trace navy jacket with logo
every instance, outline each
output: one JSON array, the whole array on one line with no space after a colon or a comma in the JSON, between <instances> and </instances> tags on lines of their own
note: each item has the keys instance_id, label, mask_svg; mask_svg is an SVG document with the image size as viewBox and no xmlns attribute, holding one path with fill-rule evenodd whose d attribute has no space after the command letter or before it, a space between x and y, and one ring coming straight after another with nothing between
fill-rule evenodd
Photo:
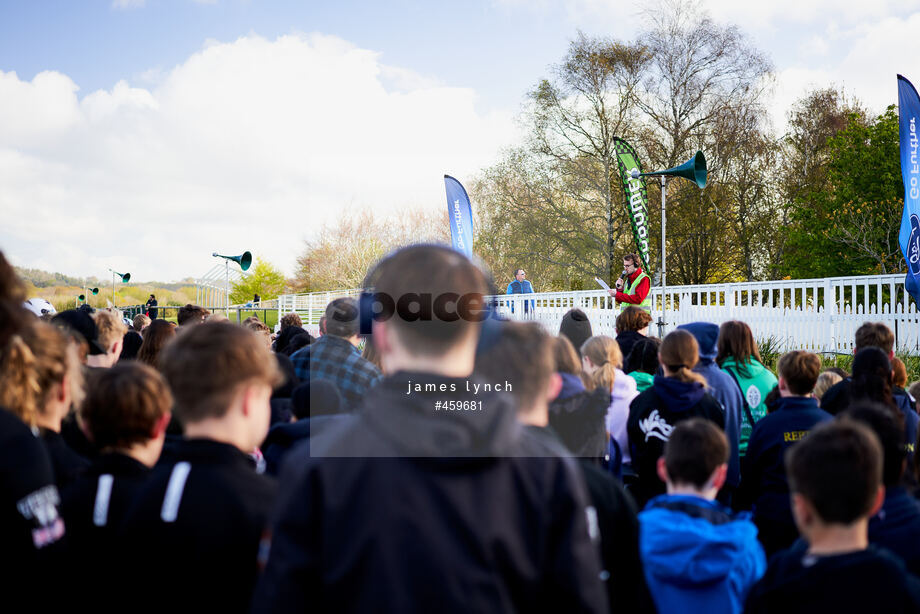
<instances>
[{"instance_id":1,"label":"navy jacket with logo","mask_svg":"<svg viewBox=\"0 0 920 614\"><path fill-rule=\"evenodd\" d=\"M662 456L665 443L678 422L696 417L708 419L725 429L724 411L720 403L711 396L703 385L695 382L683 382L671 377L655 376L653 386L642 392L630 405L627 427L633 466L639 477L639 482L633 492L639 505L644 506L652 497L666 493L666 487L657 474L657 459Z\"/></svg>"},{"instance_id":2,"label":"navy jacket with logo","mask_svg":"<svg viewBox=\"0 0 920 614\"><path fill-rule=\"evenodd\" d=\"M816 424L832 419L831 415L819 408L816 399L803 397L781 397L778 401L778 408L757 422L751 434L746 455L742 461L742 488L739 494L741 507L752 503L755 520L762 517L778 522L793 523L789 500L789 490L784 463L784 453L794 443L806 437L808 433Z\"/></svg>"}]
</instances>

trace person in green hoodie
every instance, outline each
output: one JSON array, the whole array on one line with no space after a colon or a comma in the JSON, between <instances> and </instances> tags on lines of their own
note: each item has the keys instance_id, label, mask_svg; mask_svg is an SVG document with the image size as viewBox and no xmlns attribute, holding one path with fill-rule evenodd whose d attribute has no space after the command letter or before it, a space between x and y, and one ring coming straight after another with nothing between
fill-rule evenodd
<instances>
[{"instance_id":1,"label":"person in green hoodie","mask_svg":"<svg viewBox=\"0 0 920 614\"><path fill-rule=\"evenodd\" d=\"M746 323L739 321L729 321L722 324L719 331L716 360L720 367L728 372L738 384L745 401L742 419L739 452L742 456L746 453L748 441L754 424L767 414L766 398L769 393L778 383L776 376L763 365L757 344L750 328Z\"/></svg>"}]
</instances>

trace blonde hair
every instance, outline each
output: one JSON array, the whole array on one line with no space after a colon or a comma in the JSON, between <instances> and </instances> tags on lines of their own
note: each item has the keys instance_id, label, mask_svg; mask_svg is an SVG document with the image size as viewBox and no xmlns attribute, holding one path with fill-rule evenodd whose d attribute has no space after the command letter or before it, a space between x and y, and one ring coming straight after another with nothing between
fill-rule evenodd
<instances>
[{"instance_id":1,"label":"blonde hair","mask_svg":"<svg viewBox=\"0 0 920 614\"><path fill-rule=\"evenodd\" d=\"M706 379L702 375L691 371L699 361L699 346L694 336L686 330L676 330L666 335L659 350L660 363L667 368L673 378L686 383L695 382L707 386Z\"/></svg>"},{"instance_id":2,"label":"blonde hair","mask_svg":"<svg viewBox=\"0 0 920 614\"><path fill-rule=\"evenodd\" d=\"M83 379L76 348L60 330L42 321L35 320L17 334L13 335L0 353L0 404L8 408L27 424L34 427L38 415L44 412L49 393L54 385L63 383L66 376L69 380L71 397L74 406L79 406L83 398Z\"/></svg>"},{"instance_id":3,"label":"blonde hair","mask_svg":"<svg viewBox=\"0 0 920 614\"><path fill-rule=\"evenodd\" d=\"M820 400L826 391L837 383L843 380L840 375L831 371L823 371L818 377L813 391L814 397Z\"/></svg>"},{"instance_id":4,"label":"blonde hair","mask_svg":"<svg viewBox=\"0 0 920 614\"><path fill-rule=\"evenodd\" d=\"M616 340L608 336L592 336L581 345L581 355L589 359L592 364L599 368L587 377L586 387L592 390L601 387L612 392L615 379L615 369L621 367L623 363L622 353Z\"/></svg>"},{"instance_id":5,"label":"blonde hair","mask_svg":"<svg viewBox=\"0 0 920 614\"><path fill-rule=\"evenodd\" d=\"M100 345L104 348L107 353L111 350L113 344L117 341L122 339L127 332L127 328L118 314L107 309L102 309L94 312L92 316L98 330L97 339Z\"/></svg>"}]
</instances>

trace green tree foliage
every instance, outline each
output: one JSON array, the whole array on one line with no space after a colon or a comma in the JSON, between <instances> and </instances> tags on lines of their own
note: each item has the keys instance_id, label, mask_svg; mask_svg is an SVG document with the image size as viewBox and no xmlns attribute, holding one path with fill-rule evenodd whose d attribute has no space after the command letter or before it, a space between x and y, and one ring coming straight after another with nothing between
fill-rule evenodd
<instances>
[{"instance_id":1,"label":"green tree foliage","mask_svg":"<svg viewBox=\"0 0 920 614\"><path fill-rule=\"evenodd\" d=\"M269 262L257 257L255 263L248 275L244 276L239 282L232 284L230 296L231 303L236 304L246 303L252 300L254 295L258 294L263 301L273 299L286 291L287 284L284 274Z\"/></svg>"},{"instance_id":2,"label":"green tree foliage","mask_svg":"<svg viewBox=\"0 0 920 614\"><path fill-rule=\"evenodd\" d=\"M871 119L858 107L845 107L839 103L809 115L821 118L825 137L823 146L812 148L814 162L803 171L811 175L792 193L787 260L789 274L795 278L886 273L903 270L904 263L897 243L903 199L899 154L898 117L892 105L880 116ZM800 109L819 99L834 103L826 90L815 94Z\"/></svg>"}]
</instances>

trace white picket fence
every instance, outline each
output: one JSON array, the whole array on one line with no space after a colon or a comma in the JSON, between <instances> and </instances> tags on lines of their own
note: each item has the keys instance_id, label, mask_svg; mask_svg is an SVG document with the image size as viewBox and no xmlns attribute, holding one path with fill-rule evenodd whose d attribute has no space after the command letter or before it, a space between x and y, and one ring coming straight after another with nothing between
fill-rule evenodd
<instances>
[{"instance_id":1,"label":"white picket fence","mask_svg":"<svg viewBox=\"0 0 920 614\"><path fill-rule=\"evenodd\" d=\"M855 330L866 321L884 322L895 332L897 350L920 355L920 314L904 289L904 275L842 277L802 280L786 280L668 287L664 297L668 306L666 333L681 324L699 321L721 323L730 320L746 321L758 340L770 339L778 350L807 349L812 351L848 353L852 351ZM580 308L589 316L594 334L615 335L615 323L617 312L605 290L539 293L526 295L499 295L494 297L500 314L511 319L537 321L554 334L558 332L563 315L572 308ZM329 301L340 296L356 296L361 290L340 291L281 296L278 301L280 314L295 310L314 331ZM652 288L652 320L658 323L662 312L661 288ZM532 302L533 307L524 310L524 301ZM650 333L658 334L654 323Z\"/></svg>"}]
</instances>

